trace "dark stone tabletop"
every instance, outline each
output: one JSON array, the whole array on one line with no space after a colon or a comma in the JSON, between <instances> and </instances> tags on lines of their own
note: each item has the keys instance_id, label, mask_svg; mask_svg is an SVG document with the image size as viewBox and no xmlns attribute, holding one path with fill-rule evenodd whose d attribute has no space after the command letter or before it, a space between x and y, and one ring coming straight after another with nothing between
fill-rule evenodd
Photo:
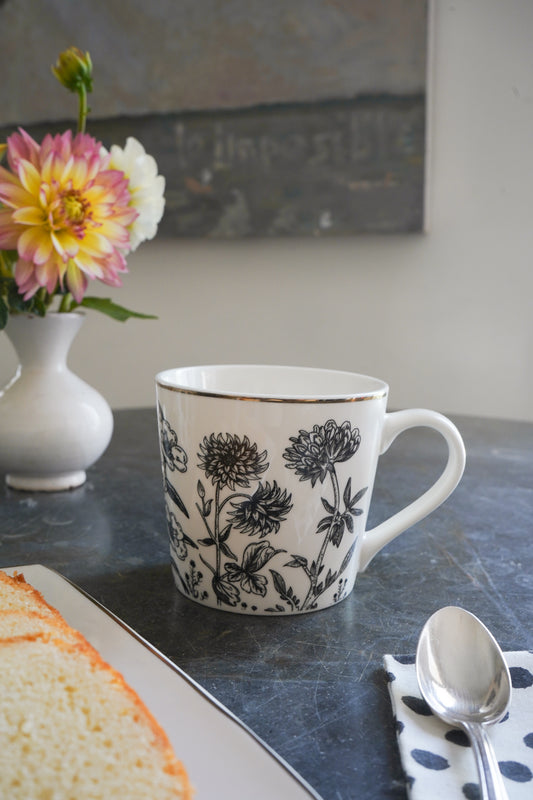
<instances>
[{"instance_id":1,"label":"dark stone tabletop","mask_svg":"<svg viewBox=\"0 0 533 800\"><path fill-rule=\"evenodd\" d=\"M382 658L384 654L412 654L427 616L443 605L460 605L478 615L507 650L533 649L533 424L454 416L465 441L468 462L460 485L442 507L386 547L357 580L354 592L336 607L306 615L280 618L249 617L201 607L180 595L174 587L169 560L155 409L115 411L115 432L109 449L88 474L86 485L67 493L25 493L0 487L0 566L38 564L52 567L84 589L148 640L246 723L305 778L325 800L373 800L377 798L405 800L406 794ZM446 446L435 432L419 429L404 433L380 460L368 526L374 525L427 489L443 467Z\"/></svg>"}]
</instances>

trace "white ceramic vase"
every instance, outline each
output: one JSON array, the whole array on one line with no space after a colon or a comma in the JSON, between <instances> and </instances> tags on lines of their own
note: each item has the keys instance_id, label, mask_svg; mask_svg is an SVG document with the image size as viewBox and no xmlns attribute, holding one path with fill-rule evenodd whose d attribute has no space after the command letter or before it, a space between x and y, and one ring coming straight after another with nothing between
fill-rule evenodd
<instances>
[{"instance_id":1,"label":"white ceramic vase","mask_svg":"<svg viewBox=\"0 0 533 800\"><path fill-rule=\"evenodd\" d=\"M111 439L113 428L112 412L106 400L94 389L70 371L67 365L67 357L70 347L84 320L83 313L51 313L43 317L28 314L12 315L5 330L18 355L19 363L15 376L0 394L0 471L6 473L6 483L12 488L33 491L59 491L73 488L85 482L87 469L103 454Z\"/></svg>"}]
</instances>

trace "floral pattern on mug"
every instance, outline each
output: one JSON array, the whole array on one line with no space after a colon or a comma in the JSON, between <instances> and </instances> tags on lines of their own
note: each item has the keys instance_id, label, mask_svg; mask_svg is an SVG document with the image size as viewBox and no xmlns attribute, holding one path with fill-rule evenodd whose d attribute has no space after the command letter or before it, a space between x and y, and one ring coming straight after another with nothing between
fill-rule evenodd
<instances>
[{"instance_id":1,"label":"floral pattern on mug","mask_svg":"<svg viewBox=\"0 0 533 800\"><path fill-rule=\"evenodd\" d=\"M250 536L258 534L260 539L278 532L290 509L290 495L279 487L274 480L272 485L268 482L259 484L253 495L247 496L239 502L230 502L233 509L228 515L232 521L234 528Z\"/></svg>"},{"instance_id":2,"label":"floral pattern on mug","mask_svg":"<svg viewBox=\"0 0 533 800\"><path fill-rule=\"evenodd\" d=\"M238 486L248 488L251 481L256 481L262 473L268 469L268 463L265 463L267 456L266 450L259 454L257 445L250 442L246 435L241 439L238 435L222 434L206 436L200 446L200 468L205 469L206 477L211 479L212 483L220 489L227 487L233 490Z\"/></svg>"},{"instance_id":3,"label":"floral pattern on mug","mask_svg":"<svg viewBox=\"0 0 533 800\"><path fill-rule=\"evenodd\" d=\"M235 606L241 601L241 590L249 595L265 596L267 592L267 578L259 572L279 552L266 541L249 545L244 549L241 560L232 550L228 539L233 529L241 534L262 538L271 533L276 534L292 507L292 496L277 485L276 481L262 483L260 477L269 467L266 451L260 452L258 446L246 436L241 437L235 434L213 434L204 437L199 447L199 467L204 470L215 489L215 496L207 499L207 492L202 482L198 482L197 489L200 501L197 505L206 529L208 536L199 540L199 544L206 548L214 547L214 563L200 555L202 562L212 573L212 587L219 603ZM259 482L254 492L242 491Z\"/></svg>"},{"instance_id":4,"label":"floral pattern on mug","mask_svg":"<svg viewBox=\"0 0 533 800\"><path fill-rule=\"evenodd\" d=\"M283 452L283 457L287 462L286 467L295 471L301 481L309 480L313 489L318 482L323 485L329 475L333 495L332 502L325 497L320 498L327 515L318 522L316 534L325 533L317 559L310 564L306 558L296 555L287 566L300 567L305 571L309 581L309 590L299 609L306 610L315 607L318 597L333 585L347 567L352 555L355 543L354 541L339 570L334 573L329 569L325 578L321 578L326 554L329 546L340 547L345 532L354 533L353 518L362 514L363 510L357 507L368 486L351 495L351 477L347 481L342 496L343 509L341 509L341 495L336 464L350 460L358 450L361 440L359 429L353 428L347 420L339 425L331 418L323 425L314 425L311 431L300 430L298 437L290 437L291 445ZM340 600L344 595L340 586Z\"/></svg>"},{"instance_id":5,"label":"floral pattern on mug","mask_svg":"<svg viewBox=\"0 0 533 800\"><path fill-rule=\"evenodd\" d=\"M189 548L199 549L196 544L184 531L182 526L175 516L175 514L167 509L167 525L170 541L176 556L180 561L185 561L189 554Z\"/></svg>"},{"instance_id":6,"label":"floral pattern on mug","mask_svg":"<svg viewBox=\"0 0 533 800\"><path fill-rule=\"evenodd\" d=\"M274 601L264 610L271 613L316 609L319 597L337 582L333 601L337 602L345 597L348 581L342 577L355 551L356 539L351 543L338 569L324 572L326 554L330 548L340 548L345 535L354 535L354 518L364 512L357 506L366 491L366 487L352 494L350 477L341 492L336 464L350 460L356 453L362 440L358 429L345 422L339 425L333 419L288 439L290 443L283 453L287 468L293 470L301 481L309 481L312 489L329 481L331 494L320 498L326 514L317 524L315 534L322 536L317 545L318 556L310 561L307 557L275 546L276 537L293 508L293 496L274 479L266 480L264 475L270 468L268 454L247 436L221 432L205 435L198 446L197 465L205 474L207 484L198 479L196 508L201 518L206 535L193 541L171 509L175 506L189 519L189 514L174 484L170 482L167 472L184 473L188 468L188 457L160 408L161 449L167 504L167 520L174 565L184 593L196 599L206 600L212 592L218 606L234 608L238 605L252 611L257 610L256 602L261 598ZM292 570L303 570L308 587L303 598L299 597L290 578ZM193 548L207 571L207 575L196 568L196 558L186 563ZM244 548L238 537L253 539Z\"/></svg>"},{"instance_id":7,"label":"floral pattern on mug","mask_svg":"<svg viewBox=\"0 0 533 800\"><path fill-rule=\"evenodd\" d=\"M159 408L160 449L163 473L164 488L166 492L186 517L190 517L186 507L173 484L168 477L168 472L186 472L188 460L186 452L179 444L177 435L164 416L162 409Z\"/></svg>"}]
</instances>

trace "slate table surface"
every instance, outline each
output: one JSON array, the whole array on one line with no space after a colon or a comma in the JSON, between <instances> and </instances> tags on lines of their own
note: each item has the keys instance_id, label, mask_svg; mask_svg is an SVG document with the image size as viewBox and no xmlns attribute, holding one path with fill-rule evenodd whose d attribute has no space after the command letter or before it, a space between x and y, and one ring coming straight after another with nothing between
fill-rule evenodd
<instances>
[{"instance_id":1,"label":"slate table surface","mask_svg":"<svg viewBox=\"0 0 533 800\"><path fill-rule=\"evenodd\" d=\"M460 605L481 617L506 650L533 649L533 424L462 416L452 417L466 441L467 466L459 487L438 510L387 546L358 578L353 593L336 607L306 615L280 618L249 617L201 607L177 593L171 575L165 519L155 408L115 411L115 430L109 449L89 472L86 484L72 491L52 494L14 491L0 484L0 565L4 567L38 563L56 569L125 621L237 715L288 762L327 800L405 800L406 794L382 658L384 654L413 654L423 623L431 613L443 605ZM380 460L368 526L373 526L426 489L442 469L446 455L442 439L431 430L417 429L402 434Z\"/></svg>"}]
</instances>

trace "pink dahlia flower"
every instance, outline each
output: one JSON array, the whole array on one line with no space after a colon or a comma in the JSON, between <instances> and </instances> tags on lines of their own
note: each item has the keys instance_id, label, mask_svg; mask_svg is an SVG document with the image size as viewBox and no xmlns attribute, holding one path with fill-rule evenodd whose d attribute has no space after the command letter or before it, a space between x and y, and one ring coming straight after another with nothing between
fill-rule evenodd
<instances>
[{"instance_id":1,"label":"pink dahlia flower","mask_svg":"<svg viewBox=\"0 0 533 800\"><path fill-rule=\"evenodd\" d=\"M0 166L0 249L18 250L18 259L15 269L15 280L25 300L29 299L43 286L50 295L58 288L70 291L77 303L82 301L89 279L96 279L113 286L121 286L120 273L128 270L124 256L131 248L129 228L139 213L130 205L131 197L128 181L123 172L109 167L109 157L93 137L81 133L73 137L70 131L55 136L47 135L39 146L23 129L8 138L8 170Z\"/></svg>"}]
</instances>

